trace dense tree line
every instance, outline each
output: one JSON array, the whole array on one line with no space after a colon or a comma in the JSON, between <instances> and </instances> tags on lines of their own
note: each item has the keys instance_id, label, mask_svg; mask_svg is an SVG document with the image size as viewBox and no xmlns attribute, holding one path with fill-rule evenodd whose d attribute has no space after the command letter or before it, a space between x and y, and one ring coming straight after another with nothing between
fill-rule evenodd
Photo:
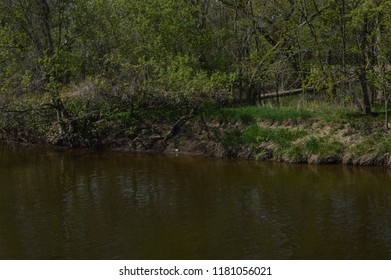
<instances>
[{"instance_id":1,"label":"dense tree line","mask_svg":"<svg viewBox=\"0 0 391 280\"><path fill-rule=\"evenodd\" d=\"M267 92L278 92L301 89L303 93L313 94L322 91L344 104L356 104L361 111L367 114L371 113L373 104L380 101L387 106L391 87L391 0L113 0L0 0L0 94L18 96L32 92L48 94L61 115L66 113L61 102L61 93L75 87L81 90L85 87L99 94L116 97L131 104L162 102L192 104L223 102L229 100L253 105Z\"/></svg>"}]
</instances>

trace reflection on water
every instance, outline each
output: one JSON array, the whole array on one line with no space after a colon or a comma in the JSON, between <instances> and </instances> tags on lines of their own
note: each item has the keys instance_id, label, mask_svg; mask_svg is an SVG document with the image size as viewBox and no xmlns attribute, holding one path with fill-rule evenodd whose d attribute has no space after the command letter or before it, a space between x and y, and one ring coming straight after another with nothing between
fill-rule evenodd
<instances>
[{"instance_id":1,"label":"reflection on water","mask_svg":"<svg viewBox=\"0 0 391 280\"><path fill-rule=\"evenodd\" d=\"M12 147L2 145L0 151L0 259L389 259L391 255L391 170L377 167L315 166L229 161L199 158L109 152L101 153L82 151L57 151L48 149Z\"/></svg>"}]
</instances>

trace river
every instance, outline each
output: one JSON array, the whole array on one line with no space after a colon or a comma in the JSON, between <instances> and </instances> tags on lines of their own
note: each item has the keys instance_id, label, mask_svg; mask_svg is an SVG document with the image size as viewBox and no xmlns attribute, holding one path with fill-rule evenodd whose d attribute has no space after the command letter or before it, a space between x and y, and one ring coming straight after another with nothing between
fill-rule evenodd
<instances>
[{"instance_id":1,"label":"river","mask_svg":"<svg viewBox=\"0 0 391 280\"><path fill-rule=\"evenodd\" d=\"M391 259L391 170L383 167L359 167L332 165L293 165L278 163L226 160L184 156L128 153L124 152L97 152L82 150L66 150L38 147L27 147L0 145L0 259L361 259Z\"/></svg>"}]
</instances>

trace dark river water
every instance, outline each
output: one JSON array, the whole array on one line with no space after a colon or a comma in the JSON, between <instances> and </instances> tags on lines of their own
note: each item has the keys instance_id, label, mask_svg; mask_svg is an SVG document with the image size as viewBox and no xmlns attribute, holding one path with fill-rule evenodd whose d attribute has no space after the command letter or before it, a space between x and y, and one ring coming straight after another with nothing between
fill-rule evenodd
<instances>
[{"instance_id":1,"label":"dark river water","mask_svg":"<svg viewBox=\"0 0 391 280\"><path fill-rule=\"evenodd\" d=\"M43 148L28 148L0 145L0 259L391 259L391 169L377 167L321 166L295 165L209 159L197 157L175 156L113 152L68 151Z\"/></svg>"}]
</instances>

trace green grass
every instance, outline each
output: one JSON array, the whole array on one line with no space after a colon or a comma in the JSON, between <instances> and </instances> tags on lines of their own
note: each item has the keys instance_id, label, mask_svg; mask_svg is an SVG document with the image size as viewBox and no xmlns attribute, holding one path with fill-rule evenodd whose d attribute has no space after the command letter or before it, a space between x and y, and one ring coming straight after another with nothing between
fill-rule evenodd
<instances>
[{"instance_id":1,"label":"green grass","mask_svg":"<svg viewBox=\"0 0 391 280\"><path fill-rule=\"evenodd\" d=\"M333 140L327 137L320 137L318 138L314 137L310 137L310 138L301 143L295 145L288 149L284 155L289 160L297 162L307 161L311 156L318 156L320 161L326 161L330 159L340 159L344 152L345 148L343 144L339 141Z\"/></svg>"},{"instance_id":2,"label":"green grass","mask_svg":"<svg viewBox=\"0 0 391 280\"><path fill-rule=\"evenodd\" d=\"M321 102L314 102L306 105L306 107L294 106L281 107L265 106L250 106L221 108L211 108L205 109L201 112L207 117L216 117L225 120L237 120L247 124L257 120L269 120L273 121L296 120L304 120L312 118L332 123L344 121L364 123L366 122L381 121L382 117L370 115L364 116L357 111L357 108L351 107L344 107L340 105Z\"/></svg>"},{"instance_id":3,"label":"green grass","mask_svg":"<svg viewBox=\"0 0 391 280\"><path fill-rule=\"evenodd\" d=\"M300 130L293 130L285 128L278 128L260 127L253 125L248 127L243 131L242 138L244 143L249 144L258 145L265 142L272 142L282 147L288 147L291 143L297 139L306 136L307 132Z\"/></svg>"},{"instance_id":4,"label":"green grass","mask_svg":"<svg viewBox=\"0 0 391 280\"><path fill-rule=\"evenodd\" d=\"M242 131L238 130L227 132L221 137L220 141L224 147L237 148L241 145L248 145L257 148L263 143L270 142L276 144L279 148L284 149L289 148L293 141L305 136L308 132L301 130L293 130L285 128L278 128L260 127L256 125L252 125L247 127Z\"/></svg>"},{"instance_id":5,"label":"green grass","mask_svg":"<svg viewBox=\"0 0 391 280\"><path fill-rule=\"evenodd\" d=\"M355 114L357 114L357 110L352 108L346 108L341 106L328 104L323 104L313 103L308 105L308 110L310 110L315 115L316 119L323 120L330 123L348 119Z\"/></svg>"},{"instance_id":6,"label":"green grass","mask_svg":"<svg viewBox=\"0 0 391 280\"><path fill-rule=\"evenodd\" d=\"M297 119L307 119L312 117L314 115L309 111L304 109L300 109L284 107L271 107L249 106L245 106L243 107L234 107L218 109L219 108L211 108L205 109L201 112L207 117L216 117L225 120L238 120L244 123L249 123L257 119L262 120L266 120L279 121Z\"/></svg>"},{"instance_id":7,"label":"green grass","mask_svg":"<svg viewBox=\"0 0 391 280\"><path fill-rule=\"evenodd\" d=\"M314 114L314 118L328 122L333 123L347 121L351 123L358 123L356 124L365 123L369 123L381 121L384 119L384 111L382 107L377 106L371 109L375 113L371 115L363 115L356 107L351 105L346 107L339 104L323 102L312 102L307 105L307 109Z\"/></svg>"},{"instance_id":8,"label":"green grass","mask_svg":"<svg viewBox=\"0 0 391 280\"><path fill-rule=\"evenodd\" d=\"M350 153L355 156L364 156L369 154L373 154L381 156L388 153L391 153L391 136L387 135L384 135L378 132L369 136L365 139L350 149Z\"/></svg>"},{"instance_id":9,"label":"green grass","mask_svg":"<svg viewBox=\"0 0 391 280\"><path fill-rule=\"evenodd\" d=\"M225 133L222 138L221 142L225 148L237 149L244 145L252 147L258 154L257 159L266 159L272 157L276 159L280 159L292 162L308 162L313 155L320 162L335 162L341 160L346 148L344 144L329 137L309 137L308 132L304 130L281 128L260 127L256 125L252 125L245 128L243 131L237 130ZM391 150L391 139L384 146ZM272 145L263 145L267 143Z\"/></svg>"}]
</instances>

